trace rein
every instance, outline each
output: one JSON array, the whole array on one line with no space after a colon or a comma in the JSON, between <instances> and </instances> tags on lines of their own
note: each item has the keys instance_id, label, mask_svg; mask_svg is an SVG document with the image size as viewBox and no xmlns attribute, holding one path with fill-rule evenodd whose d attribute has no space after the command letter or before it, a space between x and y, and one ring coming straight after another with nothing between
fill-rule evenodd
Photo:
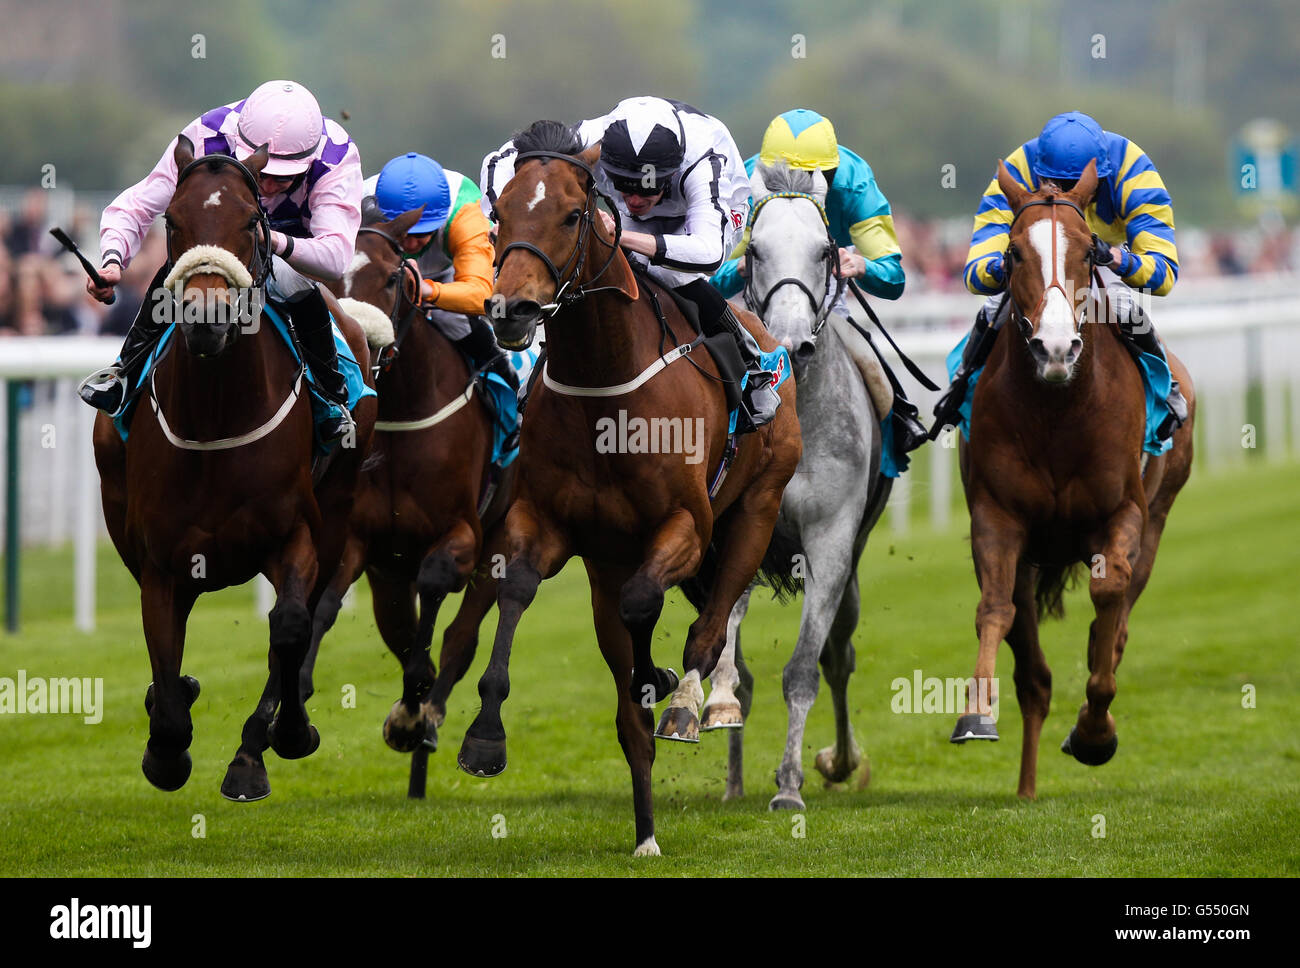
<instances>
[{"instance_id":1,"label":"rein","mask_svg":"<svg viewBox=\"0 0 1300 968\"><path fill-rule=\"evenodd\" d=\"M743 297L747 307L761 318L765 318L771 299L783 286L792 285L800 289L808 299L814 315L811 333L814 337L820 332L833 308L843 293L845 281L838 271L837 247L829 226L829 218L821 201L814 194L789 191L770 193L757 201L748 218L745 231L747 237L752 236L752 229L762 208L775 198L800 198L809 200L814 204L826 228L829 255L825 261L826 272L820 300L800 278L786 277L776 282L760 301L753 290L752 257L747 248L745 254L746 282L743 292ZM837 281L834 294L830 296L830 285L832 277Z\"/></svg>"},{"instance_id":2,"label":"rein","mask_svg":"<svg viewBox=\"0 0 1300 968\"><path fill-rule=\"evenodd\" d=\"M609 243L610 255L590 282L595 282L609 269L618 253L622 230L621 216L612 199L598 188L595 174L589 166L578 158L558 152L539 150L519 153L515 158L516 172L520 162L535 158L556 158L578 167L588 175L590 180L581 220L581 227L573 250L562 270L557 269L550 257L538 247L526 241L518 241L508 244L499 255L494 266L498 274L507 256L514 250L524 250L539 258L548 270L556 287L554 301L541 307L542 312L550 319L563 308L573 305L592 293L618 289L614 286L593 287L580 285L577 280L585 264L590 240L593 235L602 245L606 244L594 230L594 215L597 199L604 199L609 205L615 221L614 239Z\"/></svg>"}]
</instances>

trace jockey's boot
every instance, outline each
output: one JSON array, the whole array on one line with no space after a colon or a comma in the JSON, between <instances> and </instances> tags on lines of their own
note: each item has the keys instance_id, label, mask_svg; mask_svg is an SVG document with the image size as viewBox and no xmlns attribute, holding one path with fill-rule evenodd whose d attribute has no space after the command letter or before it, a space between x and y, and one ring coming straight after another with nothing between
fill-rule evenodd
<instances>
[{"instance_id":1,"label":"jockey's boot","mask_svg":"<svg viewBox=\"0 0 1300 968\"><path fill-rule=\"evenodd\" d=\"M1132 345L1143 352L1155 355L1168 365L1168 359L1148 315L1138 300L1133 298L1131 290L1126 287L1115 287L1108 291L1108 298L1122 334ZM1187 403L1181 392L1178 381L1171 376L1171 388L1166 400L1170 412L1157 430L1158 440L1167 440L1186 421L1188 414Z\"/></svg>"},{"instance_id":2,"label":"jockey's boot","mask_svg":"<svg viewBox=\"0 0 1300 968\"><path fill-rule=\"evenodd\" d=\"M978 311L974 326L963 350L962 359L954 375L949 388L936 404L934 411L935 419L928 437L934 441L948 426L957 426L960 421L960 410L965 400L971 375L975 371L980 369L987 360L997 336L997 327L990 318L990 300ZM994 317L1001 315L1000 310L993 308Z\"/></svg>"},{"instance_id":3,"label":"jockey's boot","mask_svg":"<svg viewBox=\"0 0 1300 968\"><path fill-rule=\"evenodd\" d=\"M128 391L137 383L149 352L169 323L168 315L163 311L162 301L171 297L162 287L170 267L164 264L158 271L147 289L136 317L126 335L123 347L113 365L93 373L82 381L77 391L83 401L113 417L118 416L125 404Z\"/></svg>"},{"instance_id":4,"label":"jockey's boot","mask_svg":"<svg viewBox=\"0 0 1300 968\"><path fill-rule=\"evenodd\" d=\"M296 332L306 354L320 394L339 409L340 416L331 419L320 427L320 436L326 444L346 437L355 425L347 405L348 397L344 378L339 368L337 350L333 335L330 314L326 303L317 286L313 285L298 297L284 304L291 318Z\"/></svg>"},{"instance_id":5,"label":"jockey's boot","mask_svg":"<svg viewBox=\"0 0 1300 968\"><path fill-rule=\"evenodd\" d=\"M677 289L699 306L701 327L708 337L723 331L730 334L735 341L747 373L746 385L743 394L743 404L753 430L773 420L780 403L780 398L775 386L776 374L764 368L761 361L761 349L752 334L741 325L729 303L707 280L699 279Z\"/></svg>"},{"instance_id":6,"label":"jockey's boot","mask_svg":"<svg viewBox=\"0 0 1300 968\"><path fill-rule=\"evenodd\" d=\"M484 316L468 315L469 333L454 342L455 347L469 358L475 370L483 369L496 374L504 379L508 385L518 393L519 387L518 376L506 355L497 344L493 329Z\"/></svg>"}]
</instances>

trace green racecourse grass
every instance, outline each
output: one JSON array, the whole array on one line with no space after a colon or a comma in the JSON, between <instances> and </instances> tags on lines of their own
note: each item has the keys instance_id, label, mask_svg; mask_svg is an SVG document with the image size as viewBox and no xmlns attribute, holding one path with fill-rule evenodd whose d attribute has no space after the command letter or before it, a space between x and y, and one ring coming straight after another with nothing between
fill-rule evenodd
<instances>
[{"instance_id":1,"label":"green racecourse grass","mask_svg":"<svg viewBox=\"0 0 1300 968\"><path fill-rule=\"evenodd\" d=\"M67 715L0 715L0 875L998 875L1295 875L1300 869L1300 739L1295 585L1300 566L1297 466L1255 464L1218 477L1194 477L1174 509L1151 584L1136 612L1115 706L1120 745L1110 765L1089 769L1057 751L1083 699L1088 602L1083 589L1070 594L1067 620L1045 626L1044 647L1054 673L1054 704L1043 734L1037 803L1015 798L1021 730L1008 648L1000 650L1001 743L952 746L953 716L890 713L894 677L970 675L975 657L973 619L977 595L963 523L947 534L892 535L885 521L864 556L857 671L849 689L854 726L872 765L871 785L826 789L812 765L813 753L832 738L830 701L824 684L805 737L805 836L797 838L793 815L766 810L786 726L780 674L795 637L799 612L758 593L745 629L746 652L757 679L754 711L746 728L746 797L722 803L726 734L706 734L699 746L660 742L655 770L657 837L665 857L634 860L630 780L613 728L614 688L594 642L585 577L579 564L543 586L517 637L508 703L509 768L496 780L473 779L456 769L455 753L479 702L475 687L496 622L490 615L475 666L452 695L441 747L430 759L428 800L405 799L408 758L386 749L379 727L399 689L398 668L375 633L364 583L323 647L311 712L324 740L316 755L291 763L266 754L273 792L268 800L242 806L221 799L218 787L264 678L267 630L247 587L204 598L190 621L185 670L200 679L191 780L179 793L155 791L139 771L148 727L142 704L149 673L135 586L109 547L100 555L99 628L92 636L73 630L70 617L71 553L32 552L24 557L25 622L21 634L0 639L0 676L103 676L106 713L98 726ZM678 667L689 608L675 592L656 638L657 661ZM356 709L342 706L344 684L356 685ZM1257 688L1257 708L1242 708L1245 684ZM206 837L193 837L197 813L204 817ZM1093 837L1101 814L1106 837Z\"/></svg>"}]
</instances>

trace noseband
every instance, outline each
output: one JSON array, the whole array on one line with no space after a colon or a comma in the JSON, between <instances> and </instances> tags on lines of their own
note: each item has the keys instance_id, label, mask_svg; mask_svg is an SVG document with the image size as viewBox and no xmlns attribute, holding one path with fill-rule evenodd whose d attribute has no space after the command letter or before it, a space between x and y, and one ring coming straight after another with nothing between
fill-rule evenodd
<instances>
[{"instance_id":1,"label":"noseband","mask_svg":"<svg viewBox=\"0 0 1300 968\"><path fill-rule=\"evenodd\" d=\"M610 197L598 188L594 171L580 159L558 152L538 150L521 153L515 158L516 172L521 162L534 158L556 158L578 167L589 176L590 181L580 222L579 234L574 248L562 270L557 269L549 256L538 247L527 241L512 242L503 249L497 259L494 267L498 275L507 256L514 250L524 250L539 258L548 270L556 287L554 300L540 308L549 320L562 308L575 304L589 294L619 288L614 286L595 287L578 285L578 278L584 266L591 237L595 235L597 241L606 244L594 231L593 222L597 199L604 199L609 205L615 221L615 232L609 256L591 281L595 282L608 270L618 252L622 229L620 212Z\"/></svg>"},{"instance_id":2,"label":"noseband","mask_svg":"<svg viewBox=\"0 0 1300 968\"><path fill-rule=\"evenodd\" d=\"M765 321L768 308L773 297L783 286L792 285L801 290L808 299L814 316L812 335L816 337L843 292L845 281L838 271L837 247L829 227L829 219L822 202L812 194L800 192L776 192L766 195L756 203L748 218L746 230L752 240L752 230L763 207L771 200L777 198L801 198L809 200L815 205L826 229L829 257L825 260L826 272L821 298L813 293L801 279L794 277L786 277L775 283L760 301L753 289L752 256L747 248L745 255L746 279L743 297L747 307ZM829 295L831 278L836 278L836 288L833 296Z\"/></svg>"}]
</instances>

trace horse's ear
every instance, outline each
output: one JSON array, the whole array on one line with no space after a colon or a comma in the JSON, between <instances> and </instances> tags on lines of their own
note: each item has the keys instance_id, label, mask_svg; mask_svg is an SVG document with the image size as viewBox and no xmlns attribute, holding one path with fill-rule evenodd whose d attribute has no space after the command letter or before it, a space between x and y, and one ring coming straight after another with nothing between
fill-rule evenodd
<instances>
[{"instance_id":1,"label":"horse's ear","mask_svg":"<svg viewBox=\"0 0 1300 968\"><path fill-rule=\"evenodd\" d=\"M829 186L825 174L820 170L813 171L813 189L812 194L818 198L824 206Z\"/></svg>"},{"instance_id":2,"label":"horse's ear","mask_svg":"<svg viewBox=\"0 0 1300 968\"><path fill-rule=\"evenodd\" d=\"M768 169L766 165L760 163L755 166L754 172L749 179L751 187L751 194L755 202L770 193L766 185L766 180L765 176Z\"/></svg>"},{"instance_id":3,"label":"horse's ear","mask_svg":"<svg viewBox=\"0 0 1300 968\"><path fill-rule=\"evenodd\" d=\"M601 143L597 142L576 156L582 162L594 171L601 154Z\"/></svg>"},{"instance_id":4,"label":"horse's ear","mask_svg":"<svg viewBox=\"0 0 1300 968\"><path fill-rule=\"evenodd\" d=\"M1029 194L1027 190L1021 186L1004 162L999 160L997 179L999 187L1008 201L1010 208L1013 213L1018 211Z\"/></svg>"},{"instance_id":5,"label":"horse's ear","mask_svg":"<svg viewBox=\"0 0 1300 968\"><path fill-rule=\"evenodd\" d=\"M1095 159L1091 159L1078 180L1074 188L1065 195L1081 208L1086 208L1092 201L1098 185L1097 166Z\"/></svg>"},{"instance_id":6,"label":"horse's ear","mask_svg":"<svg viewBox=\"0 0 1300 968\"><path fill-rule=\"evenodd\" d=\"M178 173L184 170L194 159L194 145L184 133L177 136L173 157Z\"/></svg>"},{"instance_id":7,"label":"horse's ear","mask_svg":"<svg viewBox=\"0 0 1300 968\"><path fill-rule=\"evenodd\" d=\"M388 231L400 241L407 235L411 228L420 218L424 212L425 206L421 206L403 213L387 223Z\"/></svg>"},{"instance_id":8,"label":"horse's ear","mask_svg":"<svg viewBox=\"0 0 1300 968\"><path fill-rule=\"evenodd\" d=\"M243 165L256 177L258 177L269 160L269 149L267 144L263 144L254 153L244 160Z\"/></svg>"}]
</instances>

